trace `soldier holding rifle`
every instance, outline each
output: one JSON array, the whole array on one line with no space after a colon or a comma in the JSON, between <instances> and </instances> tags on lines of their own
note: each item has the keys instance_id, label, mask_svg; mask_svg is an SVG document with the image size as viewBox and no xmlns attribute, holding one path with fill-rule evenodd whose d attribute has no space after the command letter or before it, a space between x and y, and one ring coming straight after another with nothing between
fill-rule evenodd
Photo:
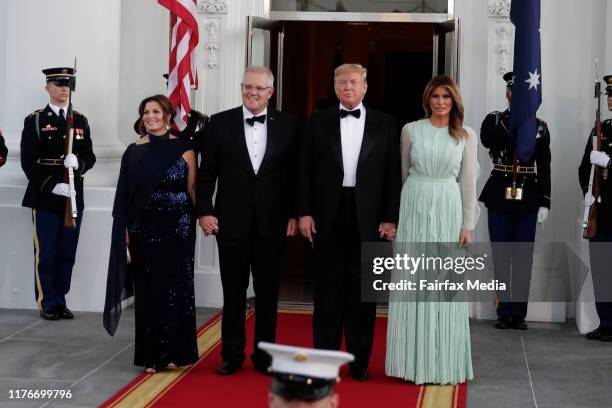
<instances>
[{"instance_id":1,"label":"soldier holding rifle","mask_svg":"<svg viewBox=\"0 0 612 408\"><path fill-rule=\"evenodd\" d=\"M87 118L71 108L70 100L75 83L75 68L50 68L42 71L46 76L46 90L51 98L46 107L35 111L25 118L21 142L21 166L29 181L22 204L32 209L34 240L35 282L35 296L42 318L48 320L73 319L73 314L66 306L65 296L69 291L84 206L83 193L83 175L94 166L95 161Z\"/></svg>"},{"instance_id":2,"label":"soldier holding rifle","mask_svg":"<svg viewBox=\"0 0 612 408\"><path fill-rule=\"evenodd\" d=\"M538 118L537 123L535 150L531 158L526 161L519 161L515 147L511 140L510 125L510 108L502 112L492 112L485 117L481 129L481 139L483 146L489 150L489 154L493 162L493 169L478 199L488 207L488 223L493 255L495 277L508 285L511 289L511 293L499 293L498 298L497 313L498 319L495 325L496 329L510 329L525 330L529 327L525 321L527 313L536 225L546 221L551 203L550 134L546 122ZM508 72L502 77L506 84L506 98L511 102L514 83L514 72Z\"/></svg>"},{"instance_id":3,"label":"soldier holding rifle","mask_svg":"<svg viewBox=\"0 0 612 408\"><path fill-rule=\"evenodd\" d=\"M600 321L599 327L585 335L589 339L612 343L612 275L609 264L610 254L608 242L612 242L612 173L610 175L612 150L612 124L610 119L601 122L600 107L601 83L596 80L595 91L595 96L597 103L597 110L595 126L589 137L579 170L579 181L585 197L584 237L590 240L589 247L592 277L596 303L596 308ZM606 85L607 102L608 110L612 112L612 75L608 75L603 78ZM594 143L598 148L593 149Z\"/></svg>"}]
</instances>

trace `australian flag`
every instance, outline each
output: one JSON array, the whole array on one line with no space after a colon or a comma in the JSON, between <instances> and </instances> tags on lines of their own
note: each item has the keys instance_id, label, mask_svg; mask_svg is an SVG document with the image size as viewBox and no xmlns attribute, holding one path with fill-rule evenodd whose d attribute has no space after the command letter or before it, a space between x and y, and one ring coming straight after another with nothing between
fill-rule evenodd
<instances>
[{"instance_id":1,"label":"australian flag","mask_svg":"<svg viewBox=\"0 0 612 408\"><path fill-rule=\"evenodd\" d=\"M515 27L514 64L513 72L514 76L510 109L510 128L517 153L518 159L522 161L527 161L532 157L535 147L537 128L536 113L542 100L540 20L540 0L512 0L510 18Z\"/></svg>"}]
</instances>

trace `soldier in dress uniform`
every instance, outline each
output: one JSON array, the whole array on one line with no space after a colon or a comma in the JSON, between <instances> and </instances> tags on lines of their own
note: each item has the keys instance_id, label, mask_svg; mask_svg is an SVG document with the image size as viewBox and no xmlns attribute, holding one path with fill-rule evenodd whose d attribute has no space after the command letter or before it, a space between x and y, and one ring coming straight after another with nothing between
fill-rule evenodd
<instances>
[{"instance_id":1,"label":"soldier in dress uniform","mask_svg":"<svg viewBox=\"0 0 612 408\"><path fill-rule=\"evenodd\" d=\"M339 371L341 366L354 360L354 355L345 352L289 346L264 342L259 342L258 347L272 356L272 363L268 372L273 376L268 396L269 408L335 408L339 406L339 397L334 388L339 380Z\"/></svg>"},{"instance_id":2,"label":"soldier in dress uniform","mask_svg":"<svg viewBox=\"0 0 612 408\"><path fill-rule=\"evenodd\" d=\"M65 296L69 291L84 206L83 193L83 175L94 166L95 161L87 118L73 109L73 127L74 131L73 154L65 155L65 135L70 89L70 83L74 76L73 68L50 68L42 71L46 76L46 88L50 98L47 106L32 113L25 118L21 142L21 166L29 182L21 205L31 208L34 227L35 297L42 318L47 320L72 319L74 314L66 307ZM64 181L65 168L70 167L74 170L77 208L78 212L75 229L64 227L64 215L67 200L70 195L69 185Z\"/></svg>"},{"instance_id":3,"label":"soldier in dress uniform","mask_svg":"<svg viewBox=\"0 0 612 408\"><path fill-rule=\"evenodd\" d=\"M600 194L597 200L597 234L590 240L589 247L592 279L595 295L597 313L600 320L599 327L585 335L589 339L612 343L612 274L610 270L610 245L605 243L612 242L612 176L610 172L612 165L610 158L612 154L612 122L610 118L601 123L601 151L593 151L592 140L594 129L588 139L583 157L579 169L579 181L585 197L585 204L590 205L595 204L595 199L588 189L591 168L592 164L598 166L602 169L600 181ZM608 110L612 112L612 75L608 75L603 78L606 85L607 102Z\"/></svg>"},{"instance_id":4,"label":"soldier in dress uniform","mask_svg":"<svg viewBox=\"0 0 612 408\"><path fill-rule=\"evenodd\" d=\"M502 112L495 111L486 116L481 127L481 142L489 151L494 167L478 199L488 207L488 224L491 243L500 242L499 245L492 244L495 278L506 283L509 291L498 294L498 299L496 328L526 330L527 302L531 277L533 245L535 239L536 223L542 223L546 220L551 203L550 152L550 135L546 122L537 118L537 129L535 150L531 159L525 162L519 161L510 136L509 125L510 110ZM507 85L506 95L509 103L512 97L513 73L509 72L502 76ZM502 243L513 243L508 246Z\"/></svg>"},{"instance_id":5,"label":"soldier in dress uniform","mask_svg":"<svg viewBox=\"0 0 612 408\"><path fill-rule=\"evenodd\" d=\"M170 133L179 138L188 142L195 153L197 160L199 152L201 141L205 126L209 119L208 116L192 108L187 115L188 118L187 125L181 132L173 128L170 129ZM134 131L141 136L144 136L145 132L144 123L143 125L138 118L134 124ZM166 80L166 85L167 87L168 74L163 74L163 76Z\"/></svg>"},{"instance_id":6,"label":"soldier in dress uniform","mask_svg":"<svg viewBox=\"0 0 612 408\"><path fill-rule=\"evenodd\" d=\"M7 147L6 147L2 131L0 128L0 167L3 166L6 162L8 151Z\"/></svg>"}]
</instances>

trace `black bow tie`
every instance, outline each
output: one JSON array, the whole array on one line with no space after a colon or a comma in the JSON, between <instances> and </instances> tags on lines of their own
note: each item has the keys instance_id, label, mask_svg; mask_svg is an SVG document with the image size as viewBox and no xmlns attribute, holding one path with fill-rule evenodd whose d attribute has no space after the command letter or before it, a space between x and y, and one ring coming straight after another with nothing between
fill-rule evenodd
<instances>
[{"instance_id":1,"label":"black bow tie","mask_svg":"<svg viewBox=\"0 0 612 408\"><path fill-rule=\"evenodd\" d=\"M248 118L245 119L246 123L251 126L253 126L255 122L264 123L266 116L267 115L261 115L259 116L255 116Z\"/></svg>"},{"instance_id":2,"label":"black bow tie","mask_svg":"<svg viewBox=\"0 0 612 408\"><path fill-rule=\"evenodd\" d=\"M361 114L361 110L359 109L357 109L350 111L344 109L340 109L340 118L344 118L349 115L351 115L355 117L356 118L360 118Z\"/></svg>"}]
</instances>

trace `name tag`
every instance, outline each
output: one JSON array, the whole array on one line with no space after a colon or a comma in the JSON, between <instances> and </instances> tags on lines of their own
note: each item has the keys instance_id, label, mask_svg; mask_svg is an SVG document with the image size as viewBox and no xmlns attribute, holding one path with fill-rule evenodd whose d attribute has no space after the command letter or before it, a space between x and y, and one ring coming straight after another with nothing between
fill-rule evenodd
<instances>
[{"instance_id":1,"label":"name tag","mask_svg":"<svg viewBox=\"0 0 612 408\"><path fill-rule=\"evenodd\" d=\"M57 131L58 129L57 127L53 127L50 125L48 125L46 126L41 129L43 131L41 132L53 131Z\"/></svg>"}]
</instances>

